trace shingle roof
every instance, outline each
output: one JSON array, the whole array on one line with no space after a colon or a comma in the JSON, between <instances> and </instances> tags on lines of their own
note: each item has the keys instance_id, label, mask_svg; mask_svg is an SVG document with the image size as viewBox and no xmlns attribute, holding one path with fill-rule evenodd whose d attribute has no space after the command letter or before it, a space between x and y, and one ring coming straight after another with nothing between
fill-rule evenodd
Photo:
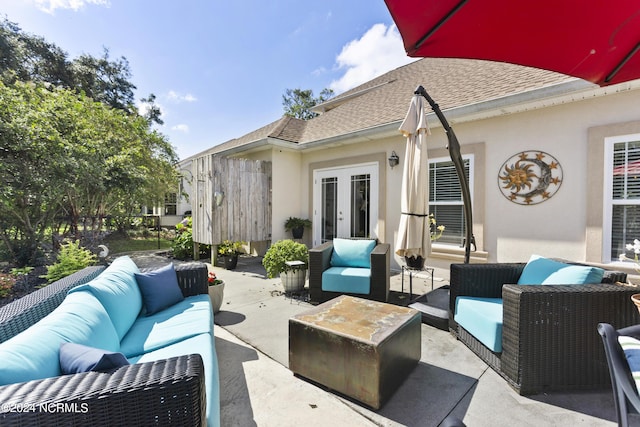
<instances>
[{"instance_id":1,"label":"shingle roof","mask_svg":"<svg viewBox=\"0 0 640 427\"><path fill-rule=\"evenodd\" d=\"M267 138L274 138L301 144L313 142L403 120L414 91L419 85L423 85L442 110L465 106L575 80L575 78L553 72L503 63L477 60L441 58L425 58L393 70L339 95L319 107L326 106L326 111L315 118L305 121L285 116L261 128L242 136L211 148L206 153L221 152Z\"/></svg>"}]
</instances>

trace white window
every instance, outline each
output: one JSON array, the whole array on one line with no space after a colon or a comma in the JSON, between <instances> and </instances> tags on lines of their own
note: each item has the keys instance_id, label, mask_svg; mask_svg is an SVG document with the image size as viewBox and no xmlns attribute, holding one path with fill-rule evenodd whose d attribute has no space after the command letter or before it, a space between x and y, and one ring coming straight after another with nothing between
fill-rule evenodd
<instances>
[{"instance_id":1,"label":"white window","mask_svg":"<svg viewBox=\"0 0 640 427\"><path fill-rule=\"evenodd\" d=\"M438 225L445 225L445 230L441 238L437 240L437 244L450 244L460 246L464 246L465 228L464 207L461 189L454 165L450 158L435 158L429 160L429 212L434 214ZM471 193L471 197L473 201L473 155L463 155L465 174L468 181Z\"/></svg>"},{"instance_id":2,"label":"white window","mask_svg":"<svg viewBox=\"0 0 640 427\"><path fill-rule=\"evenodd\" d=\"M640 134L634 134L605 138L605 166L603 244L603 253L606 261L615 261L621 253L625 253L627 243L633 243L633 239L640 239ZM627 252L627 256L633 257L633 253Z\"/></svg>"},{"instance_id":3,"label":"white window","mask_svg":"<svg viewBox=\"0 0 640 427\"><path fill-rule=\"evenodd\" d=\"M164 208L164 215L170 216L171 215L176 215L177 213L177 194L175 193L166 193L165 195Z\"/></svg>"}]
</instances>

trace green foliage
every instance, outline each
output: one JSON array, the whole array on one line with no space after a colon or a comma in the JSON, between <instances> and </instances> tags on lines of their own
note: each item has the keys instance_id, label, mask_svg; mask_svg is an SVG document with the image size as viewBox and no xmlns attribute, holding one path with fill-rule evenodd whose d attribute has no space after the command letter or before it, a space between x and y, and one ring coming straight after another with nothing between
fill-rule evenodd
<instances>
[{"instance_id":1,"label":"green foliage","mask_svg":"<svg viewBox=\"0 0 640 427\"><path fill-rule=\"evenodd\" d=\"M193 251L194 244L192 230L192 217L187 217L183 222L176 225L176 235L173 240L171 248L173 257L177 259L185 260L186 259L193 259L194 252ZM200 245L201 255L206 255L211 249L211 245Z\"/></svg>"},{"instance_id":2,"label":"green foliage","mask_svg":"<svg viewBox=\"0 0 640 427\"><path fill-rule=\"evenodd\" d=\"M0 25L0 156L0 239L3 244L1 253L20 266L34 264L49 230L60 230L61 217L68 222L69 233L77 236L80 217L99 218L92 225L96 230L100 230L104 216L129 217L143 205L154 205L163 198L168 188L178 188L178 176L174 166L178 159L174 149L166 137L151 128L154 122L160 123L160 110L153 106L154 96L148 96L154 110L145 116L139 115L133 104L133 85L130 81L131 74L126 58L111 60L106 49L100 59L85 55L70 61L65 52L40 37L24 33L18 26L5 19Z\"/></svg>"},{"instance_id":3,"label":"green foliage","mask_svg":"<svg viewBox=\"0 0 640 427\"><path fill-rule=\"evenodd\" d=\"M294 217L289 217L285 222L285 231L289 231L293 229L301 227L306 228L310 228L312 224L312 223L309 219L305 219Z\"/></svg>"},{"instance_id":4,"label":"green foliage","mask_svg":"<svg viewBox=\"0 0 640 427\"><path fill-rule=\"evenodd\" d=\"M332 89L325 88L321 92L319 97L315 98L311 89L306 90L298 89L286 89L285 93L283 96L284 115L304 120L310 119L318 115L318 114L311 111L311 108L326 101L333 96L334 93Z\"/></svg>"},{"instance_id":5,"label":"green foliage","mask_svg":"<svg viewBox=\"0 0 640 427\"><path fill-rule=\"evenodd\" d=\"M0 271L0 298L5 298L11 295L14 286L16 282L16 277L10 274L2 273Z\"/></svg>"},{"instance_id":6,"label":"green foliage","mask_svg":"<svg viewBox=\"0 0 640 427\"><path fill-rule=\"evenodd\" d=\"M47 267L47 274L43 276L50 283L65 277L88 266L96 264L97 256L87 249L80 246L79 241L75 241L62 245L55 264Z\"/></svg>"},{"instance_id":7,"label":"green foliage","mask_svg":"<svg viewBox=\"0 0 640 427\"><path fill-rule=\"evenodd\" d=\"M242 250L244 245L248 244L243 241L237 241L225 240L218 245L218 254L222 256L232 255L240 253Z\"/></svg>"},{"instance_id":8,"label":"green foliage","mask_svg":"<svg viewBox=\"0 0 640 427\"><path fill-rule=\"evenodd\" d=\"M285 272L291 270L286 264L287 261L301 261L305 263L305 268L308 267L309 258L307 246L289 239L285 239L276 242L268 249L263 259L262 263L265 268L269 278L274 278L282 272Z\"/></svg>"}]
</instances>

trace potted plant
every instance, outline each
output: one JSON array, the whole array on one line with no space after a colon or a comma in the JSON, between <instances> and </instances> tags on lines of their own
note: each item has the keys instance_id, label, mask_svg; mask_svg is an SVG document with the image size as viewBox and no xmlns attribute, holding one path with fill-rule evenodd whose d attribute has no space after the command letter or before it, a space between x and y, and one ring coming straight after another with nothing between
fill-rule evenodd
<instances>
[{"instance_id":1,"label":"potted plant","mask_svg":"<svg viewBox=\"0 0 640 427\"><path fill-rule=\"evenodd\" d=\"M225 240L220 244L218 246L218 255L222 256L224 260L225 269L231 270L235 269L237 265L238 257L239 253L241 253L242 247L248 243L241 241L237 241Z\"/></svg>"},{"instance_id":2,"label":"potted plant","mask_svg":"<svg viewBox=\"0 0 640 427\"><path fill-rule=\"evenodd\" d=\"M285 222L285 231L291 231L294 239L301 239L303 235L305 228L311 228L312 222L308 219L304 219L296 217L289 217Z\"/></svg>"},{"instance_id":3,"label":"potted plant","mask_svg":"<svg viewBox=\"0 0 640 427\"><path fill-rule=\"evenodd\" d=\"M262 263L265 268L269 278L273 278L279 275L282 281L285 293L298 292L304 288L309 259L308 249L304 244L288 239L275 242L267 251L263 259Z\"/></svg>"},{"instance_id":4,"label":"potted plant","mask_svg":"<svg viewBox=\"0 0 640 427\"><path fill-rule=\"evenodd\" d=\"M430 231L430 240L433 242L441 238L445 229L445 225L438 225L434 214L432 213L428 216ZM420 270L424 269L424 258L420 256L415 257L404 257L408 268Z\"/></svg>"},{"instance_id":5,"label":"potted plant","mask_svg":"<svg viewBox=\"0 0 640 427\"><path fill-rule=\"evenodd\" d=\"M223 299L224 292L224 288L225 284L223 280L217 278L215 272L211 271L208 277L208 292L211 300L212 308L214 313L218 313L220 311Z\"/></svg>"}]
</instances>

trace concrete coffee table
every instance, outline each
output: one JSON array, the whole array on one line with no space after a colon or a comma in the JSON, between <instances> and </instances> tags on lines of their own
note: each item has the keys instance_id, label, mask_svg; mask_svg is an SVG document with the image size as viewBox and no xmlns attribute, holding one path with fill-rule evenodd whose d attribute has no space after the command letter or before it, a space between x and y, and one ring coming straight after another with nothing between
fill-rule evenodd
<instances>
[{"instance_id":1,"label":"concrete coffee table","mask_svg":"<svg viewBox=\"0 0 640 427\"><path fill-rule=\"evenodd\" d=\"M359 401L377 410L392 395L417 364L421 356L421 316L418 310L349 296L340 296L289 319L289 367L292 372Z\"/></svg>"}]
</instances>

